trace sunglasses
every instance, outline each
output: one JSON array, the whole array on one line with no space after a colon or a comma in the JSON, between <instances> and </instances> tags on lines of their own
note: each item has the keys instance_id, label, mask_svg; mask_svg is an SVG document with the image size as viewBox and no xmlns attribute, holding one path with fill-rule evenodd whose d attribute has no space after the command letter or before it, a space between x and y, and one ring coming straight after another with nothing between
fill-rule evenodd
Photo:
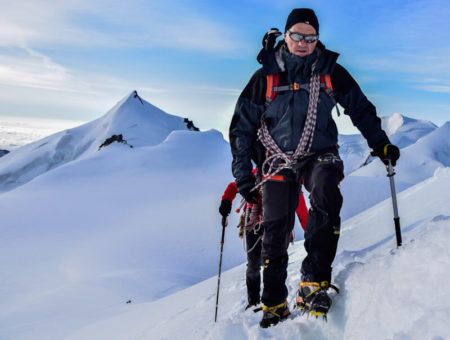
<instances>
[{"instance_id":1,"label":"sunglasses","mask_svg":"<svg viewBox=\"0 0 450 340\"><path fill-rule=\"evenodd\" d=\"M303 40L307 43L313 43L317 41L319 36L315 34L302 34L295 32L289 31L288 29L288 34L291 39L296 42L299 42Z\"/></svg>"}]
</instances>

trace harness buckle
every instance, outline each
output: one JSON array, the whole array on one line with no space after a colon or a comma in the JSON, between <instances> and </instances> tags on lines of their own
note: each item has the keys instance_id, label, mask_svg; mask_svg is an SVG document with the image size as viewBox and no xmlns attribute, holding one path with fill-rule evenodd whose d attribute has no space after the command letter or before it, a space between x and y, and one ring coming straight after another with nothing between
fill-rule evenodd
<instances>
[{"instance_id":1,"label":"harness buckle","mask_svg":"<svg viewBox=\"0 0 450 340\"><path fill-rule=\"evenodd\" d=\"M290 90L299 90L300 88L300 84L295 82L291 85L290 86Z\"/></svg>"}]
</instances>

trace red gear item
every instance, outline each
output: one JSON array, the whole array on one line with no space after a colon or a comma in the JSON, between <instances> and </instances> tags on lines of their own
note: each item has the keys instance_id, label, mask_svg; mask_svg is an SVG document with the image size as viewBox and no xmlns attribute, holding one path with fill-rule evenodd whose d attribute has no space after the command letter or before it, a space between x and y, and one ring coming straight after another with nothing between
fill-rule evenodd
<instances>
[{"instance_id":1,"label":"red gear item","mask_svg":"<svg viewBox=\"0 0 450 340\"><path fill-rule=\"evenodd\" d=\"M308 210L306 206L305 200L302 191L299 196L299 201L298 205L296 209L296 213L299 219L302 228L305 232L306 228L307 221L308 215Z\"/></svg>"},{"instance_id":2,"label":"red gear item","mask_svg":"<svg viewBox=\"0 0 450 340\"><path fill-rule=\"evenodd\" d=\"M223 200L228 200L231 202L233 201L236 196L238 192L237 186L235 182L230 182L232 183L229 183L223 194L222 199Z\"/></svg>"},{"instance_id":3,"label":"red gear item","mask_svg":"<svg viewBox=\"0 0 450 340\"><path fill-rule=\"evenodd\" d=\"M308 216L308 211L303 194L304 193L300 193L299 197L299 201L298 205L296 209L296 213L300 222L302 229L305 230ZM228 200L231 202L234 200L238 192L237 186L235 182L230 182L224 192L222 198L222 200ZM249 204L249 208L251 209L252 204Z\"/></svg>"}]
</instances>

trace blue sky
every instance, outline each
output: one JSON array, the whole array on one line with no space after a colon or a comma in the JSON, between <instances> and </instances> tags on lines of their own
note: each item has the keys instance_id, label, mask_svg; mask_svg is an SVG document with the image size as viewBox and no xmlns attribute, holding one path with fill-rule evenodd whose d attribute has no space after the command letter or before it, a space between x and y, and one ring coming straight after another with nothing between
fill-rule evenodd
<instances>
[{"instance_id":1,"label":"blue sky","mask_svg":"<svg viewBox=\"0 0 450 340\"><path fill-rule=\"evenodd\" d=\"M216 128L226 133L238 95L258 66L256 59L264 32L271 27L284 28L286 18L293 7L311 7L319 17L321 40L328 48L340 53L339 62L350 71L368 97L377 107L380 116L387 116L397 112L415 118L430 120L439 125L450 119L450 2L445 0L402 1L398 0L334 1L270 1L266 0L216 1L70 0L63 1L25 0L10 1L0 0L0 115L55 118L88 121L101 116L123 97L135 89L148 101L169 113L191 118L202 129ZM343 134L353 132L347 119L340 117L338 123Z\"/></svg>"}]
</instances>

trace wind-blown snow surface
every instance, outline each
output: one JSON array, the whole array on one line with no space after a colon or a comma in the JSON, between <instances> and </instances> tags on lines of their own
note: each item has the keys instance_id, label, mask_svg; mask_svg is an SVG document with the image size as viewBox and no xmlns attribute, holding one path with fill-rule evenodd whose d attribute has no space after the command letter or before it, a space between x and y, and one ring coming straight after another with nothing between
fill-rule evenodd
<instances>
[{"instance_id":1,"label":"wind-blown snow surface","mask_svg":"<svg viewBox=\"0 0 450 340\"><path fill-rule=\"evenodd\" d=\"M214 324L215 297L217 280L212 278L178 293L154 302L132 305L120 315L94 324L71 335L68 339L279 339L450 339L450 303L447 298L450 294L449 280L450 254L448 229L450 225L450 207L448 203L450 196L450 168L438 170L433 177L401 193L398 197L404 242L402 248L396 249L393 232L392 207L390 200L386 200L344 223L337 257L334 264L334 281L340 286L341 292L335 298L326 324L319 319L298 316L269 329L260 329L258 325L260 315L244 309L246 303L245 276L245 264L222 274L218 322ZM302 242L298 242L289 248L290 258L288 273L289 302L293 302L299 279L298 269L305 254Z\"/></svg>"}]
</instances>

